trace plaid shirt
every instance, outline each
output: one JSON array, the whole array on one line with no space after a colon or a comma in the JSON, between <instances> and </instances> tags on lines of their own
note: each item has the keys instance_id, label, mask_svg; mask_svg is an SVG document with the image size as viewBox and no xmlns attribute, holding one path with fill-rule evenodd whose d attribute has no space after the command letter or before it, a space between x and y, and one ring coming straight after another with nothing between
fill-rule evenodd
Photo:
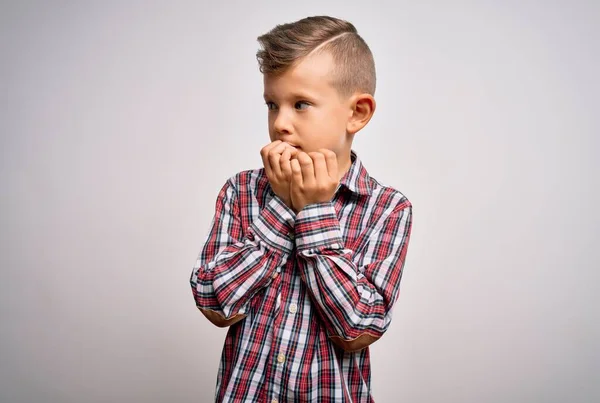
<instances>
[{"instance_id":1,"label":"plaid shirt","mask_svg":"<svg viewBox=\"0 0 600 403\"><path fill-rule=\"evenodd\" d=\"M220 361L215 397L217 402L336 402L353 403L372 402L369 345L381 337L389 326L397 298L411 230L412 205L399 191L381 184L369 176L356 153L351 151L352 164L330 202L308 205L296 215L272 190L263 168L241 172L228 180L219 192L210 231L194 266L190 280L197 307L214 324L221 327L229 326Z\"/></svg>"}]
</instances>

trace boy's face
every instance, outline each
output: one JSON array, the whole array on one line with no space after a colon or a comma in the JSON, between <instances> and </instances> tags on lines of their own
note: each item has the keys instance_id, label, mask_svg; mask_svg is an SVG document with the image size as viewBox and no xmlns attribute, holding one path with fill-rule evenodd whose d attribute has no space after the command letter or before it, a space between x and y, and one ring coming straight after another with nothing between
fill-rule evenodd
<instances>
[{"instance_id":1,"label":"boy's face","mask_svg":"<svg viewBox=\"0 0 600 403\"><path fill-rule=\"evenodd\" d=\"M343 99L332 85L332 70L334 66L333 59L328 51L308 56L280 75L276 76L264 75L264 94L268 109L268 121L269 133L271 141L280 140L286 142L307 153L313 151L324 148L334 151L338 157L349 156L351 145L351 136L347 134L347 127L348 121L352 115L352 110L348 99Z\"/></svg>"}]
</instances>

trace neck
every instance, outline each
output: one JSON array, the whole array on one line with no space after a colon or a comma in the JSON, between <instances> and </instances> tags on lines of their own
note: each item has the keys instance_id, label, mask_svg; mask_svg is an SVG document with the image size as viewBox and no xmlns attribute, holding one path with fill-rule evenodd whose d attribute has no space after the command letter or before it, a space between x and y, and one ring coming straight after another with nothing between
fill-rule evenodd
<instances>
[{"instance_id":1,"label":"neck","mask_svg":"<svg viewBox=\"0 0 600 403\"><path fill-rule=\"evenodd\" d=\"M349 154L343 159L339 159L338 157L338 183L343 178L350 168L352 164L352 162L350 154Z\"/></svg>"}]
</instances>

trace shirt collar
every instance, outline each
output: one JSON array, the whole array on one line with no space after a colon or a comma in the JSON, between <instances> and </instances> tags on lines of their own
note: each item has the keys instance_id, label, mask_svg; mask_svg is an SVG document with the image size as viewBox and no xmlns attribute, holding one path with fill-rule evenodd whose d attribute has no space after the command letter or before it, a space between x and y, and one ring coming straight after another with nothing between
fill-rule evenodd
<instances>
[{"instance_id":1,"label":"shirt collar","mask_svg":"<svg viewBox=\"0 0 600 403\"><path fill-rule=\"evenodd\" d=\"M340 186L344 186L353 192L362 195L372 195L372 188L369 174L355 151L351 149L351 159L352 163L349 169L345 174L340 181Z\"/></svg>"}]
</instances>

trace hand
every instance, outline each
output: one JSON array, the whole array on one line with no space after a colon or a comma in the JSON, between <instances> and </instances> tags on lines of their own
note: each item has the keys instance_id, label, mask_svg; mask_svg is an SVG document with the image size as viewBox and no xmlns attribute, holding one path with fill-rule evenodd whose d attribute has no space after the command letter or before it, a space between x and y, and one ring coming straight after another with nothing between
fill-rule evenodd
<instances>
[{"instance_id":1,"label":"hand","mask_svg":"<svg viewBox=\"0 0 600 403\"><path fill-rule=\"evenodd\" d=\"M292 208L290 193L290 184L292 172L290 160L298 154L298 150L292 146L279 140L275 140L264 147L261 151L261 155L266 174L269 180L271 186L275 194L281 198L288 207Z\"/></svg>"},{"instance_id":2,"label":"hand","mask_svg":"<svg viewBox=\"0 0 600 403\"><path fill-rule=\"evenodd\" d=\"M291 161L292 177L290 185L290 195L293 208L296 213L300 211L307 205L311 204L331 201L339 184L337 157L333 151L325 149L321 149L317 152L311 152L309 153L299 152L296 158Z\"/></svg>"}]
</instances>

